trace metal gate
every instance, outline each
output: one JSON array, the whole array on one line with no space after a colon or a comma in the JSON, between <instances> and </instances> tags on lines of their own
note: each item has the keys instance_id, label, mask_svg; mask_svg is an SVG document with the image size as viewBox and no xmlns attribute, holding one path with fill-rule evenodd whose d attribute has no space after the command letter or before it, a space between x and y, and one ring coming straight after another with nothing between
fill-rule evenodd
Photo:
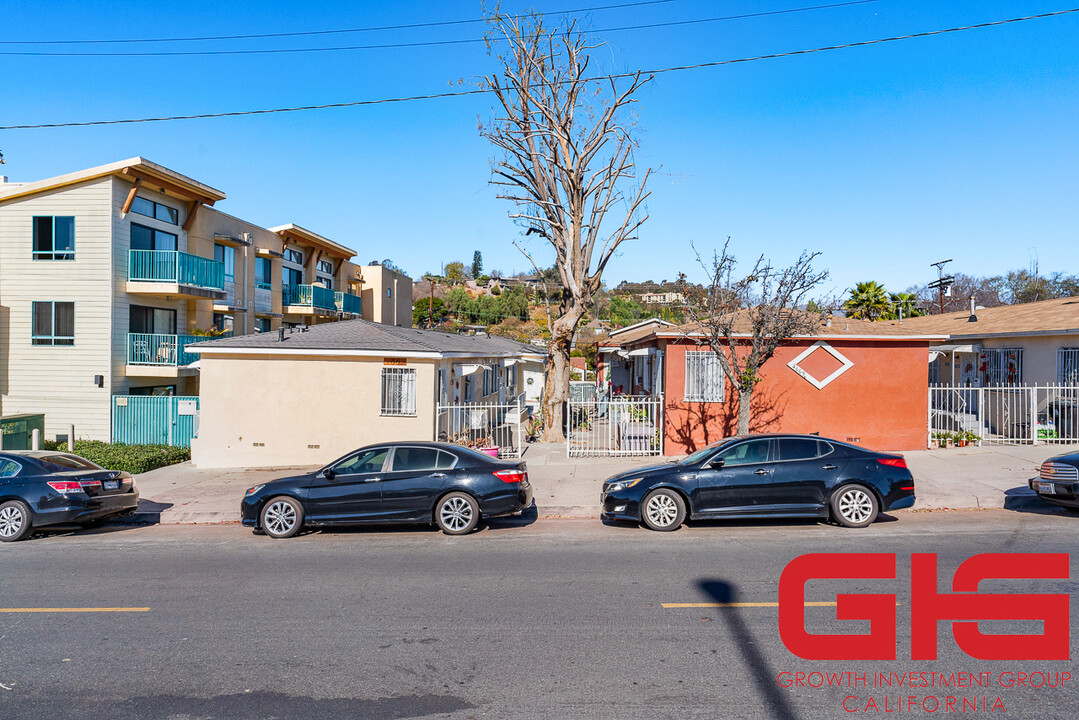
<instances>
[{"instance_id":1,"label":"metal gate","mask_svg":"<svg viewBox=\"0 0 1079 720\"><path fill-rule=\"evenodd\" d=\"M435 440L469 446L502 458L519 458L523 453L525 430L523 426L529 422L530 413L522 392L508 403L478 402L437 406Z\"/></svg>"},{"instance_id":2,"label":"metal gate","mask_svg":"<svg viewBox=\"0 0 1079 720\"><path fill-rule=\"evenodd\" d=\"M118 395L113 397L112 420L112 442L128 444L156 444L189 447L192 438L197 434L198 424L199 398L195 396L144 396Z\"/></svg>"},{"instance_id":3,"label":"metal gate","mask_svg":"<svg viewBox=\"0 0 1079 720\"><path fill-rule=\"evenodd\" d=\"M567 455L571 457L604 456L642 456L663 455L663 396L641 396L585 399L581 400L573 399L567 402L566 423Z\"/></svg>"},{"instance_id":4,"label":"metal gate","mask_svg":"<svg viewBox=\"0 0 1079 720\"><path fill-rule=\"evenodd\" d=\"M1079 387L1072 385L1027 386L1021 385L996 385L979 387L931 385L929 389L929 414L928 421L929 439L942 443L947 441L983 444L1079 443Z\"/></svg>"}]
</instances>

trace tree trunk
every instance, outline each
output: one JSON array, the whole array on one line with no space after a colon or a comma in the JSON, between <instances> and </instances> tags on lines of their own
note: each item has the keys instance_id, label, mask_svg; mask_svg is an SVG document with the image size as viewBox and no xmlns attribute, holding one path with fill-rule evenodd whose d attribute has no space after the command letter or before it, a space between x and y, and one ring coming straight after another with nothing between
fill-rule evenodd
<instances>
[{"instance_id":1,"label":"tree trunk","mask_svg":"<svg viewBox=\"0 0 1079 720\"><path fill-rule=\"evenodd\" d=\"M750 431L751 407L753 388L739 388L739 399L738 414L737 435L747 435Z\"/></svg>"},{"instance_id":2,"label":"tree trunk","mask_svg":"<svg viewBox=\"0 0 1079 720\"><path fill-rule=\"evenodd\" d=\"M543 395L544 427L541 439L543 442L558 443L565 442L563 407L569 396L570 354L573 336L577 325L583 316L583 312L575 308L569 308L565 314L555 320L552 325L552 335L547 350L548 365L546 369Z\"/></svg>"}]
</instances>

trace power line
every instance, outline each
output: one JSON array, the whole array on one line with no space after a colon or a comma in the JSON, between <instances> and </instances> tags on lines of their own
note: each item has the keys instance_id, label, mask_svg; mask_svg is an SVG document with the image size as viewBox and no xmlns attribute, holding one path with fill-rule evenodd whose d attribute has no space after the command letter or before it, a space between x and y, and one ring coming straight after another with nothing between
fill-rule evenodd
<instances>
[{"instance_id":1,"label":"power line","mask_svg":"<svg viewBox=\"0 0 1079 720\"><path fill-rule=\"evenodd\" d=\"M230 50L109 52L55 52L33 51L0 51L0 56L63 57L154 57L295 54L429 47L484 43L499 39L475 38L460 39L323 47L252 49ZM873 3L878 0L849 0L845 2L772 11L678 21L673 21L606 28L586 31L578 31L573 34L604 33L692 25L813 11Z\"/></svg>"},{"instance_id":2,"label":"power line","mask_svg":"<svg viewBox=\"0 0 1079 720\"><path fill-rule=\"evenodd\" d=\"M0 130L13 130L94 126L257 115L408 102L412 101L450 98L490 93L489 88L458 91L401 97L268 109L128 119L0 126ZM984 23L851 43L749 57L709 62L593 77L584 81L623 79L643 75L655 75L664 73L706 68L844 49L984 28L1075 13L1079 12L1079 8L1071 9Z\"/></svg>"},{"instance_id":3,"label":"power line","mask_svg":"<svg viewBox=\"0 0 1079 720\"><path fill-rule=\"evenodd\" d=\"M0 45L120 44L125 43L191 42L204 41L258 39L342 34L425 28L485 23L487 18L474 18L470 19L366 27L309 31L189 37L159 38L87 39L77 40L0 40ZM548 11L545 15L570 15L609 10L671 3L676 0L643 0L643 1L555 11Z\"/></svg>"}]
</instances>

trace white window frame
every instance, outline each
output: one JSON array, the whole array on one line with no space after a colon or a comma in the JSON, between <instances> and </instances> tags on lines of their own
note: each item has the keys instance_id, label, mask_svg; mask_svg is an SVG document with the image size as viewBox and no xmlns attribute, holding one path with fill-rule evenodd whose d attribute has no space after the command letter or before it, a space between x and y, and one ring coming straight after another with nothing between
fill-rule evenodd
<instances>
[{"instance_id":1,"label":"white window frame","mask_svg":"<svg viewBox=\"0 0 1079 720\"><path fill-rule=\"evenodd\" d=\"M383 367L381 372L380 395L381 399L380 416L416 416L416 368Z\"/></svg>"},{"instance_id":2,"label":"white window frame","mask_svg":"<svg viewBox=\"0 0 1079 720\"><path fill-rule=\"evenodd\" d=\"M985 386L1002 385L1017 385L1022 383L1023 377L1023 348L982 348L979 358L979 372ZM1006 354L1016 352L1016 371L1014 379L1008 380L1005 366ZM985 369L980 368L984 363Z\"/></svg>"},{"instance_id":3,"label":"white window frame","mask_svg":"<svg viewBox=\"0 0 1079 720\"><path fill-rule=\"evenodd\" d=\"M725 375L722 368L721 361L712 350L687 350L685 360L685 382L684 399L688 402L713 402L720 403L724 401L725 391Z\"/></svg>"},{"instance_id":4,"label":"white window frame","mask_svg":"<svg viewBox=\"0 0 1079 720\"><path fill-rule=\"evenodd\" d=\"M1061 385L1079 385L1079 347L1063 347L1058 349L1057 354L1057 383Z\"/></svg>"}]
</instances>

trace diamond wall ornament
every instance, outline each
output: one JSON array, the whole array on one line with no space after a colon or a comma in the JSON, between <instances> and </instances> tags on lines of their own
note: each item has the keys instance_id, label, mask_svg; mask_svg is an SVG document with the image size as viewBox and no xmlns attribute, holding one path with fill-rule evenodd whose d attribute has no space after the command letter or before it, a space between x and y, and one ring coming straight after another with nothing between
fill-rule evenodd
<instances>
[{"instance_id":1,"label":"diamond wall ornament","mask_svg":"<svg viewBox=\"0 0 1079 720\"><path fill-rule=\"evenodd\" d=\"M788 366L820 391L852 367L854 363L824 341L817 341L788 363ZM842 365L821 381L816 378L799 365L817 350L822 350L828 353Z\"/></svg>"}]
</instances>

